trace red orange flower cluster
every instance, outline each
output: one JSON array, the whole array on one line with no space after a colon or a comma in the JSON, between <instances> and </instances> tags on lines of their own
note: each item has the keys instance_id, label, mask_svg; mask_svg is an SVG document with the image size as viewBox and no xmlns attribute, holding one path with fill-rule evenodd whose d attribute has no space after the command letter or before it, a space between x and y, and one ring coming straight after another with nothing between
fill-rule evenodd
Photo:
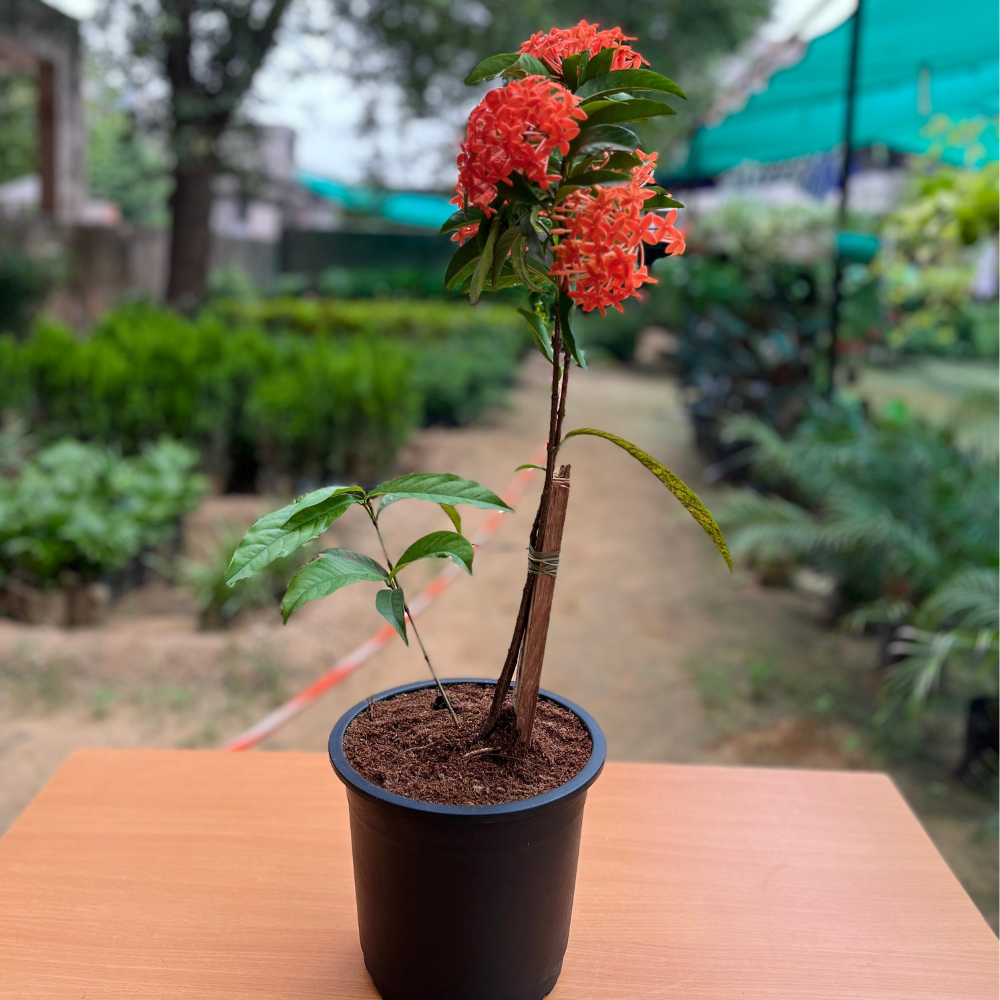
<instances>
[{"instance_id":1,"label":"red orange flower cluster","mask_svg":"<svg viewBox=\"0 0 1000 1000\"><path fill-rule=\"evenodd\" d=\"M621 302L638 293L643 283L656 282L641 259L642 243L655 244L665 242L669 253L678 254L685 250L683 234L675 227L676 209L665 217L643 211L644 202L656 194L645 185L652 181L657 154L640 154L644 162L632 170L632 181L623 185L578 190L561 202L552 215L559 225L551 231L562 236L555 248L556 263L550 268L550 275L563 278L571 298L586 312L597 309L603 316L608 305L622 311Z\"/></svg>"},{"instance_id":2,"label":"red orange flower cluster","mask_svg":"<svg viewBox=\"0 0 1000 1000\"><path fill-rule=\"evenodd\" d=\"M564 155L568 152L570 141L580 132L579 121L587 117L577 106L578 100L567 88L541 76L529 76L489 92L470 115L467 136L458 158L459 173L458 192L452 203L462 205L466 197L469 203L482 209L487 216L493 213L490 204L497 195L497 183L516 171L543 188L559 180L559 174L548 174L549 153L557 149Z\"/></svg>"},{"instance_id":3,"label":"red orange flower cluster","mask_svg":"<svg viewBox=\"0 0 1000 1000\"><path fill-rule=\"evenodd\" d=\"M571 29L553 29L547 33L538 32L521 46L520 52L532 55L546 63L557 72L561 72L563 58L586 51L593 56L603 49L617 47L611 66L612 70L637 68L649 62L625 43L636 39L625 35L617 28L598 31L599 25L582 21Z\"/></svg>"}]
</instances>

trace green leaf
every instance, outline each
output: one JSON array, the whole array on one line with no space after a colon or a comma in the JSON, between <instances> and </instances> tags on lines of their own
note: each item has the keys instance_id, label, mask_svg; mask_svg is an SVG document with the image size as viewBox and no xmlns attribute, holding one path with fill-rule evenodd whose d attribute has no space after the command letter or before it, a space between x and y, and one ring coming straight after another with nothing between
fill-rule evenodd
<instances>
[{"instance_id":1,"label":"green leaf","mask_svg":"<svg viewBox=\"0 0 1000 1000\"><path fill-rule=\"evenodd\" d=\"M318 537L325 529L316 523L290 529L285 527L285 522L298 504L290 504L259 519L246 534L234 553L226 572L226 584L231 587L240 580L255 575L271 563L290 554L303 545Z\"/></svg>"},{"instance_id":2,"label":"green leaf","mask_svg":"<svg viewBox=\"0 0 1000 1000\"><path fill-rule=\"evenodd\" d=\"M454 505L443 503L439 505L451 521L457 533L461 533L462 529L461 522L461 517Z\"/></svg>"},{"instance_id":3,"label":"green leaf","mask_svg":"<svg viewBox=\"0 0 1000 1000\"><path fill-rule=\"evenodd\" d=\"M505 70L519 59L519 53L507 53L494 55L482 61L469 75L465 81L466 85L472 85L483 81L492 79Z\"/></svg>"},{"instance_id":4,"label":"green leaf","mask_svg":"<svg viewBox=\"0 0 1000 1000\"><path fill-rule=\"evenodd\" d=\"M600 50L597 54L591 57L586 66L582 68L578 76L578 87L595 77L606 74L610 71L614 56L617 51L617 46Z\"/></svg>"},{"instance_id":5,"label":"green leaf","mask_svg":"<svg viewBox=\"0 0 1000 1000\"><path fill-rule=\"evenodd\" d=\"M586 171L566 179L556 191L555 201L558 202L577 188L611 185L628 183L631 179L630 174L604 169Z\"/></svg>"},{"instance_id":6,"label":"green leaf","mask_svg":"<svg viewBox=\"0 0 1000 1000\"><path fill-rule=\"evenodd\" d=\"M619 151L612 153L604 167L605 169L609 169L621 171L626 170L630 170L635 167L641 165L642 161L639 156L632 153Z\"/></svg>"},{"instance_id":7,"label":"green leaf","mask_svg":"<svg viewBox=\"0 0 1000 1000\"><path fill-rule=\"evenodd\" d=\"M658 194L651 198L646 200L643 204L643 211L649 211L666 208L684 208L683 204L665 194Z\"/></svg>"},{"instance_id":8,"label":"green leaf","mask_svg":"<svg viewBox=\"0 0 1000 1000\"><path fill-rule=\"evenodd\" d=\"M469 291L470 302L475 304L481 295L488 275L491 269L494 251L500 229L500 225L492 225L481 255L472 275L472 279Z\"/></svg>"},{"instance_id":9,"label":"green leaf","mask_svg":"<svg viewBox=\"0 0 1000 1000\"><path fill-rule=\"evenodd\" d=\"M530 463L527 463L516 467L515 471L520 471L526 469L532 469L544 472L547 471L545 467Z\"/></svg>"},{"instance_id":10,"label":"green leaf","mask_svg":"<svg viewBox=\"0 0 1000 1000\"><path fill-rule=\"evenodd\" d=\"M512 228L505 231L502 236L498 239L494 256L491 278L494 290L498 290L499 275L501 267L507 262L507 257L516 242L522 238L520 228Z\"/></svg>"},{"instance_id":11,"label":"green leaf","mask_svg":"<svg viewBox=\"0 0 1000 1000\"><path fill-rule=\"evenodd\" d=\"M677 114L674 110L663 102L646 99L635 99L621 102L599 102L588 110L587 126L605 125L650 119L654 117Z\"/></svg>"},{"instance_id":12,"label":"green leaf","mask_svg":"<svg viewBox=\"0 0 1000 1000\"><path fill-rule=\"evenodd\" d=\"M511 248L511 264L519 282L531 291L542 291L541 287L534 280L528 268L525 258L527 250L527 240L522 234Z\"/></svg>"},{"instance_id":13,"label":"green leaf","mask_svg":"<svg viewBox=\"0 0 1000 1000\"><path fill-rule=\"evenodd\" d=\"M709 535L732 571L732 564L729 552L720 528L712 516L694 492L678 477L670 470L633 444L622 438L608 432L590 428L584 428L569 432L564 436L563 441L578 435L590 435L606 439L629 453L654 474L677 498Z\"/></svg>"},{"instance_id":14,"label":"green leaf","mask_svg":"<svg viewBox=\"0 0 1000 1000\"><path fill-rule=\"evenodd\" d=\"M530 254L525 256L525 262L528 268L533 274L536 280L540 280L545 285L550 286L554 284L545 265L535 259Z\"/></svg>"},{"instance_id":15,"label":"green leaf","mask_svg":"<svg viewBox=\"0 0 1000 1000\"><path fill-rule=\"evenodd\" d=\"M474 269L480 255L476 239L471 239L455 252L448 266L445 277L445 288L452 289L457 288Z\"/></svg>"},{"instance_id":16,"label":"green leaf","mask_svg":"<svg viewBox=\"0 0 1000 1000\"><path fill-rule=\"evenodd\" d=\"M581 100L627 91L656 91L674 94L682 98L687 98L679 86L664 76L646 69L626 69L606 73L589 80L578 88L577 95Z\"/></svg>"},{"instance_id":17,"label":"green leaf","mask_svg":"<svg viewBox=\"0 0 1000 1000\"><path fill-rule=\"evenodd\" d=\"M378 590L375 601L377 610L393 627L408 646L405 617L405 596L400 588Z\"/></svg>"},{"instance_id":18,"label":"green leaf","mask_svg":"<svg viewBox=\"0 0 1000 1000\"><path fill-rule=\"evenodd\" d=\"M640 146L640 140L635 133L621 125L607 124L599 124L583 129L570 145L570 157L612 151L632 152Z\"/></svg>"},{"instance_id":19,"label":"green leaf","mask_svg":"<svg viewBox=\"0 0 1000 1000\"><path fill-rule=\"evenodd\" d=\"M552 346L550 336L543 320L538 314L520 307L517 311L526 319L536 345L540 352L551 362L553 358Z\"/></svg>"},{"instance_id":20,"label":"green leaf","mask_svg":"<svg viewBox=\"0 0 1000 1000\"><path fill-rule=\"evenodd\" d=\"M537 75L545 77L551 77L550 69L536 57L526 53L521 53L514 62L502 71L501 76L506 79L521 78L531 75Z\"/></svg>"},{"instance_id":21,"label":"green leaf","mask_svg":"<svg viewBox=\"0 0 1000 1000\"><path fill-rule=\"evenodd\" d=\"M471 574L474 555L473 545L463 536L457 532L439 531L424 536L410 545L400 557L389 577L393 580L400 570L406 566L424 558L447 557Z\"/></svg>"},{"instance_id":22,"label":"green leaf","mask_svg":"<svg viewBox=\"0 0 1000 1000\"><path fill-rule=\"evenodd\" d=\"M581 58L581 54L577 53L566 57L562 60L561 67L562 74L565 85L573 92L578 85L578 75Z\"/></svg>"},{"instance_id":23,"label":"green leaf","mask_svg":"<svg viewBox=\"0 0 1000 1000\"><path fill-rule=\"evenodd\" d=\"M390 480L370 491L369 496L381 496L379 514L390 504L403 499L419 499L441 504L466 504L477 508L509 511L513 510L503 500L488 489L473 481L453 474L413 473Z\"/></svg>"},{"instance_id":24,"label":"green leaf","mask_svg":"<svg viewBox=\"0 0 1000 1000\"><path fill-rule=\"evenodd\" d=\"M515 203L519 202L530 205L536 205L540 204L539 196L529 182L519 172L512 172L506 179L497 182L497 189L502 198Z\"/></svg>"},{"instance_id":25,"label":"green leaf","mask_svg":"<svg viewBox=\"0 0 1000 1000\"><path fill-rule=\"evenodd\" d=\"M561 335L564 343L574 361L583 369L587 369L585 353L577 344L570 325L570 318L574 305L573 300L564 290L560 289L559 296L559 307L561 326Z\"/></svg>"},{"instance_id":26,"label":"green leaf","mask_svg":"<svg viewBox=\"0 0 1000 1000\"><path fill-rule=\"evenodd\" d=\"M357 582L368 581L382 582L389 580L389 574L381 565L367 556L347 549L329 549L321 553L314 559L302 567L292 578L282 601L283 620L287 623L289 617L307 602L327 596L339 589Z\"/></svg>"},{"instance_id":27,"label":"green leaf","mask_svg":"<svg viewBox=\"0 0 1000 1000\"><path fill-rule=\"evenodd\" d=\"M365 493L362 487L328 487L314 491L301 499L295 506L282 527L287 529L316 524L320 527L320 532L326 531L332 523L354 504L362 503L365 497Z\"/></svg>"},{"instance_id":28,"label":"green leaf","mask_svg":"<svg viewBox=\"0 0 1000 1000\"><path fill-rule=\"evenodd\" d=\"M456 231L460 228L480 222L483 218L483 213L478 207L470 207L467 209L460 209L453 214L440 228L439 233L444 234Z\"/></svg>"}]
</instances>

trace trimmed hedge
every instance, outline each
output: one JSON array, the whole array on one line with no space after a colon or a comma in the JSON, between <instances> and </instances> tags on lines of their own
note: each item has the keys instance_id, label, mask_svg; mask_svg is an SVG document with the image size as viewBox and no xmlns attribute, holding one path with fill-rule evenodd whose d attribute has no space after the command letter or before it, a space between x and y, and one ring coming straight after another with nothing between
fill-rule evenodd
<instances>
[{"instance_id":1,"label":"trimmed hedge","mask_svg":"<svg viewBox=\"0 0 1000 1000\"><path fill-rule=\"evenodd\" d=\"M130 304L110 312L85 339L53 323L40 323L21 344L9 335L0 337L0 406L24 412L36 435L47 441L69 436L115 444L128 454L165 435L196 445L203 453L205 467L231 490L252 490L261 476L270 489L288 485L277 480L376 479L419 422L466 423L496 401L513 378L526 340L521 319L512 309L474 310L465 304L280 300L251 307L222 303L190 320L150 304Z\"/></svg>"}]
</instances>

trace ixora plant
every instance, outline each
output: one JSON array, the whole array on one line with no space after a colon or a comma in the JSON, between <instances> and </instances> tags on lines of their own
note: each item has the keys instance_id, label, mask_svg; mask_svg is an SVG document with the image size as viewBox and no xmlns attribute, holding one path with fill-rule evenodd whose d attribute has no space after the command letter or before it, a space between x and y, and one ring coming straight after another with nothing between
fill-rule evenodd
<instances>
[{"instance_id":1,"label":"ixora plant","mask_svg":"<svg viewBox=\"0 0 1000 1000\"><path fill-rule=\"evenodd\" d=\"M448 287L465 290L474 304L484 292L520 285L528 290L530 308L522 310L539 349L551 364L551 395L544 485L529 541L528 570L507 658L495 686L486 681L441 683L412 621L399 574L421 558L447 557L471 573L474 550L462 533L458 505L508 511L505 501L477 482L447 473L406 474L368 490L356 485L325 487L257 521L233 555L228 578L234 584L319 536L350 508L361 507L376 532L385 563L346 549L328 549L303 566L290 581L282 603L285 620L305 604L361 580L377 582L376 607L406 642L410 626L416 636L434 681L388 692L347 712L330 735L330 761L348 789L362 948L368 968L384 998L540 999L555 985L567 943L584 798L604 763L604 737L587 712L551 694L539 700L539 684L569 488L569 466L556 467L562 446L575 435L596 435L624 449L653 473L695 517L729 562L728 550L713 517L678 477L638 447L613 433L588 427L563 433L570 371L587 365L571 329L572 311L616 308L652 279L644 262L644 247L664 243L669 254L683 253L685 239L675 225L678 203L653 183L656 154L645 153L627 123L673 113L663 95L684 96L675 83L649 69L621 32L582 23L572 29L536 34L518 52L490 57L472 72L467 83L502 78L471 113L460 155L455 213L442 229L460 245L445 275ZM393 563L383 541L379 523L390 506L407 498L439 503L453 527L417 538ZM513 711L504 708L516 670Z\"/></svg>"}]
</instances>

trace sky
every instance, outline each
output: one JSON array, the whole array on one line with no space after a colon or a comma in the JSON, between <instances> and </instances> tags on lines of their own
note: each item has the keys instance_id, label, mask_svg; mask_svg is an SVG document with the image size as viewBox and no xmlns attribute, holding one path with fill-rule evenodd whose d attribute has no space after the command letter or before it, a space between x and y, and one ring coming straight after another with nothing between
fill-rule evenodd
<instances>
[{"instance_id":1,"label":"sky","mask_svg":"<svg viewBox=\"0 0 1000 1000\"><path fill-rule=\"evenodd\" d=\"M383 93L372 109L366 94L335 68L328 44L320 40L288 29L257 78L248 113L258 123L292 126L297 132L296 159L299 168L349 183L362 183L374 173L383 184L419 188L440 186L453 172L454 143L457 130L452 122L406 122L398 101ZM857 0L776 0L771 20L760 30L767 41L781 41L797 33L806 41L833 29L853 12ZM98 0L47 0L52 6L83 20L93 15ZM322 18L323 0L301 0ZM375 128L362 129L366 114L375 114ZM318 69L302 74L303 59L312 61Z\"/></svg>"}]
</instances>

